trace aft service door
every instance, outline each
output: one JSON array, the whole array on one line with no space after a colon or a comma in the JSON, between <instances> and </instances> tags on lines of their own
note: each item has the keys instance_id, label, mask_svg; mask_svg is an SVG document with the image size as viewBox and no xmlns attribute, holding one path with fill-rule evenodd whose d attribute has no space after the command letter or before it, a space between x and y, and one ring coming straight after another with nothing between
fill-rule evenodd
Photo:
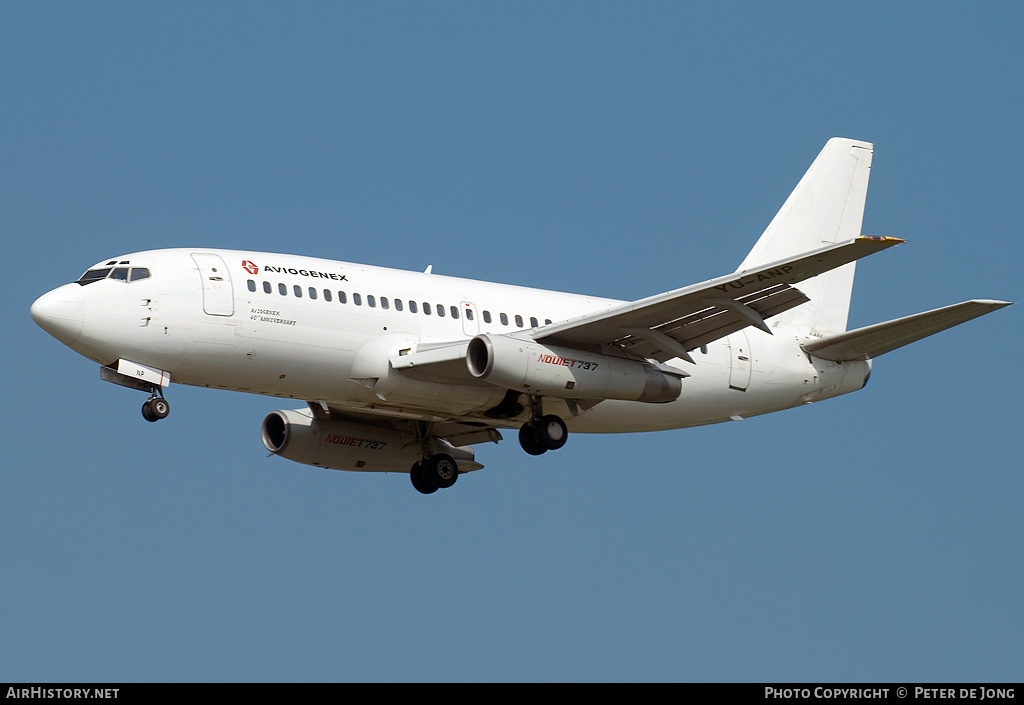
<instances>
[{"instance_id":1,"label":"aft service door","mask_svg":"<svg viewBox=\"0 0 1024 705\"><path fill-rule=\"evenodd\" d=\"M219 255L206 253L192 253L192 257L198 266L202 282L204 312L210 315L223 316L233 316L234 304L233 293L230 276L228 269Z\"/></svg>"},{"instance_id":2,"label":"aft service door","mask_svg":"<svg viewBox=\"0 0 1024 705\"><path fill-rule=\"evenodd\" d=\"M727 342L730 353L730 365L729 388L738 391L745 391L749 385L751 374L751 355L746 333L742 330L727 337Z\"/></svg>"}]
</instances>

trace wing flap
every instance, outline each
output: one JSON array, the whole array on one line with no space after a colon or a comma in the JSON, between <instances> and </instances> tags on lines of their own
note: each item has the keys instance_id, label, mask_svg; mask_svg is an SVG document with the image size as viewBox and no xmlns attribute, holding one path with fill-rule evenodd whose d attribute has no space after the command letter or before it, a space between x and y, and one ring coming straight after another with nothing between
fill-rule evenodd
<instances>
[{"instance_id":1,"label":"wing flap","mask_svg":"<svg viewBox=\"0 0 1024 705\"><path fill-rule=\"evenodd\" d=\"M1010 305L1010 302L987 300L972 300L964 302L818 339L801 345L803 349L816 357L838 362L870 359L980 316Z\"/></svg>"},{"instance_id":2,"label":"wing flap","mask_svg":"<svg viewBox=\"0 0 1024 705\"><path fill-rule=\"evenodd\" d=\"M901 239L884 237L859 237L844 242L825 246L798 256L730 274L705 282L610 308L603 311L540 328L535 334L534 339L576 347L615 344L641 357L650 357L662 362L677 357L680 349L689 351L751 325L766 329L763 320L809 301L807 297L792 285L889 247L902 243ZM662 336L666 336L678 345L670 345Z\"/></svg>"},{"instance_id":3,"label":"wing flap","mask_svg":"<svg viewBox=\"0 0 1024 705\"><path fill-rule=\"evenodd\" d=\"M767 330L763 320L808 301L801 291L788 285L777 285L767 290L733 300L710 297L704 300L705 307L687 316L649 329L624 329L629 335L615 340L614 344L635 355L656 359L661 363L673 358L688 359L680 351L687 352L729 335L750 325ZM743 305L746 309L737 309L736 304Z\"/></svg>"}]
</instances>

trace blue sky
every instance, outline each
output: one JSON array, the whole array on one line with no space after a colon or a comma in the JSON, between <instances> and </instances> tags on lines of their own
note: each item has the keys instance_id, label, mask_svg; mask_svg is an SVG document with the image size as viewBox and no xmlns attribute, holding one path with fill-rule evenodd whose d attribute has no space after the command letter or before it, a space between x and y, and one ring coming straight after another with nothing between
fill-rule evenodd
<instances>
[{"instance_id":1,"label":"blue sky","mask_svg":"<svg viewBox=\"0 0 1024 705\"><path fill-rule=\"evenodd\" d=\"M1024 659L1020 422L1020 309L1011 307L880 358L865 391L805 408L714 427L626 436L573 436L564 449L535 459L513 439L477 450L486 467L446 492L421 497L403 475L338 474L267 457L257 433L264 414L289 405L276 399L171 386L172 417L150 425L138 413L144 395L99 381L98 368L37 329L27 312L31 301L106 257L155 247L202 246L288 252L631 299L734 270L829 136L853 137L877 145L863 231L909 241L859 264L850 324L856 327L972 298L1020 301L1021 9L1016 3L298 3L39 3L5 3L0 15L0 233L7 248L0 519L0 681L656 680L661 681L1020 681Z\"/></svg>"}]
</instances>

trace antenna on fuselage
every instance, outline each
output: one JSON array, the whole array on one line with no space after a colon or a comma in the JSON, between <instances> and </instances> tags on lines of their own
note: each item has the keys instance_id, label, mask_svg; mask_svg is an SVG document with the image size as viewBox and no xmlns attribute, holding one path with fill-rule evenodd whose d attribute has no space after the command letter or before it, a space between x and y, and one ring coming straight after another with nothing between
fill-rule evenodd
<instances>
[{"instance_id":1,"label":"antenna on fuselage","mask_svg":"<svg viewBox=\"0 0 1024 705\"><path fill-rule=\"evenodd\" d=\"M428 265L424 271L425 274L431 274L432 272L432 265Z\"/></svg>"}]
</instances>

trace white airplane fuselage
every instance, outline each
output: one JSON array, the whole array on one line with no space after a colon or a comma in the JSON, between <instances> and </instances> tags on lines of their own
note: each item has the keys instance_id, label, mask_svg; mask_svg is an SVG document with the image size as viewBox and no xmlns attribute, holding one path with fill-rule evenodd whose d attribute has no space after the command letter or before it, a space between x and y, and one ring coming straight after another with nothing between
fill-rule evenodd
<instances>
[{"instance_id":1,"label":"white airplane fuselage","mask_svg":"<svg viewBox=\"0 0 1024 705\"><path fill-rule=\"evenodd\" d=\"M867 141L830 139L736 271L713 279L628 302L443 276L283 254L211 249L172 249L138 252L99 263L78 280L43 295L32 306L32 317L52 336L101 365L102 379L151 393L141 412L148 422L167 417L170 406L162 391L171 382L301 400L305 408L271 411L262 423L263 444L273 453L304 464L334 469L409 473L414 489L427 494L452 486L461 474L479 469L472 446L501 439L500 429L517 428L519 444L532 456L563 447L570 432L619 433L675 429L734 420L790 408L858 390L867 382L873 358L1011 304L996 300L971 300L851 330L846 328L856 260L904 242L896 238L860 234L873 148Z\"/></svg>"},{"instance_id":2,"label":"white airplane fuselage","mask_svg":"<svg viewBox=\"0 0 1024 705\"><path fill-rule=\"evenodd\" d=\"M38 320L54 315L66 330L54 335L79 353L105 366L123 359L168 372L172 382L286 398L321 401L334 408L388 416L487 422L494 426L517 427L520 422L486 417L485 412L500 403L507 389L488 383L462 384L418 379L389 365L389 357L419 345L469 339L480 333L508 334L574 318L622 303L614 300L291 255L208 249L173 249L133 253L110 261L128 268L146 268L151 276L133 281L108 277L88 284L67 284L42 297L33 308ZM559 399L545 402L558 407L571 431L604 433L664 430L721 422L785 409L860 389L868 377L870 361L838 363L812 358L801 350L798 332L776 327L771 335L751 327L694 351L694 365L675 359L668 363L688 372L678 399L664 404L607 399L573 415ZM94 269L117 267L102 261Z\"/></svg>"}]
</instances>

